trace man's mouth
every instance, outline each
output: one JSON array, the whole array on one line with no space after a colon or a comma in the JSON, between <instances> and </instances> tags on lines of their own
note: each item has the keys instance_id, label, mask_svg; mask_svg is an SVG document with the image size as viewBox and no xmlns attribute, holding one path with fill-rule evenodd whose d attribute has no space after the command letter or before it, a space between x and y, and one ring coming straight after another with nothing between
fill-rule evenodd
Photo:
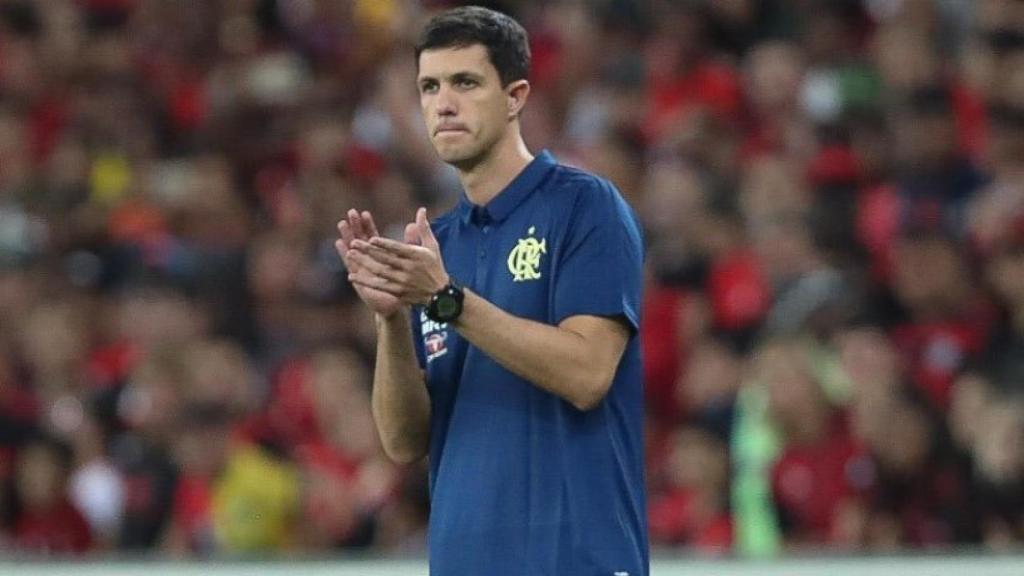
<instances>
[{"instance_id":1,"label":"man's mouth","mask_svg":"<svg viewBox=\"0 0 1024 576\"><path fill-rule=\"evenodd\" d=\"M435 129L435 135L438 135L448 133L469 132L464 126L460 125L446 125L444 126L440 126Z\"/></svg>"}]
</instances>

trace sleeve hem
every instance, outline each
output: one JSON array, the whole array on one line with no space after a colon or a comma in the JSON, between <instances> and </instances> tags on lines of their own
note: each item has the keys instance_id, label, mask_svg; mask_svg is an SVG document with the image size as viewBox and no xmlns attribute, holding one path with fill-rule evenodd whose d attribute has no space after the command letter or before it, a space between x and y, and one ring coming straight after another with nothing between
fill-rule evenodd
<instances>
[{"instance_id":1,"label":"sleeve hem","mask_svg":"<svg viewBox=\"0 0 1024 576\"><path fill-rule=\"evenodd\" d=\"M639 315L634 308L623 303L623 306L604 308L571 308L556 314L555 326L559 324L566 319L573 316L594 316L612 318L624 318L629 325L633 333L638 333L640 324Z\"/></svg>"}]
</instances>

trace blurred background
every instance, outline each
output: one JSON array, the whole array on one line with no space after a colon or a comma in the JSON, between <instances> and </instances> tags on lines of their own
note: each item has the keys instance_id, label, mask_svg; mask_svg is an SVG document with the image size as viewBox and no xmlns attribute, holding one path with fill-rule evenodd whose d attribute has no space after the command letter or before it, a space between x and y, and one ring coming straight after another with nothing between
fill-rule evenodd
<instances>
[{"instance_id":1,"label":"blurred background","mask_svg":"<svg viewBox=\"0 0 1024 576\"><path fill-rule=\"evenodd\" d=\"M648 244L644 321L650 536L658 555L777 557L823 552L1014 551L1024 543L1024 2L1017 0L511 0L480 3L515 15L531 33L534 87L523 120L527 143L612 179L642 217ZM421 0L0 0L0 556L103 556L144 554L159 558L314 557L346 553L422 557L428 508L425 466L392 466L381 453L368 405L375 337L372 319L352 293L333 245L337 222L349 207L371 210L386 233L397 236L420 204L436 216L458 200L458 178L434 156L419 116L411 43L429 14L456 2Z\"/></svg>"}]
</instances>

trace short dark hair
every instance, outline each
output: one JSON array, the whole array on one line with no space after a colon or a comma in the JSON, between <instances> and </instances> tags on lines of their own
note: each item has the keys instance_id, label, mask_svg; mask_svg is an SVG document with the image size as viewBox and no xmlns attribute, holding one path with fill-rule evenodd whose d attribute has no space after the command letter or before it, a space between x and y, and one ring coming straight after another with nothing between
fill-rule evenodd
<instances>
[{"instance_id":1,"label":"short dark hair","mask_svg":"<svg viewBox=\"0 0 1024 576\"><path fill-rule=\"evenodd\" d=\"M415 55L418 65L420 54L425 50L468 47L477 44L483 45L487 50L490 60L497 70L503 87L514 81L527 78L530 70L531 57L527 32L519 23L506 14L478 6L465 6L447 10L436 15L425 26L415 47Z\"/></svg>"}]
</instances>

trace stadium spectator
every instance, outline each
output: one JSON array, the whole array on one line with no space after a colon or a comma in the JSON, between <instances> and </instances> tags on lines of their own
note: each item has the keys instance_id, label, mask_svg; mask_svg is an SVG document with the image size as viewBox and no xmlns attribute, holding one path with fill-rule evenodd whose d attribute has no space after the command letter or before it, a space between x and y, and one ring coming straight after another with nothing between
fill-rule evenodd
<instances>
[{"instance_id":1,"label":"stadium spectator","mask_svg":"<svg viewBox=\"0 0 1024 576\"><path fill-rule=\"evenodd\" d=\"M1001 550L1022 545L1020 403L1024 347L1024 33L1019 2L737 0L728 2L507 0L483 3L508 10L533 38L533 93L522 122L526 142L611 179L636 209L649 239L643 325L652 537L660 546L755 554L824 547L863 550L984 546ZM349 205L366 206L393 239L417 205L439 214L459 199L457 175L436 158L418 115L412 45L419 26L435 11L462 1L165 2L160 0L0 1L0 529L4 553L159 552L187 557L279 552L315 554L341 549L418 553L425 548L425 470L386 464L366 416L374 323L357 302L333 249L334 224ZM248 524L236 508L266 498L261 522Z\"/></svg>"}]
</instances>

